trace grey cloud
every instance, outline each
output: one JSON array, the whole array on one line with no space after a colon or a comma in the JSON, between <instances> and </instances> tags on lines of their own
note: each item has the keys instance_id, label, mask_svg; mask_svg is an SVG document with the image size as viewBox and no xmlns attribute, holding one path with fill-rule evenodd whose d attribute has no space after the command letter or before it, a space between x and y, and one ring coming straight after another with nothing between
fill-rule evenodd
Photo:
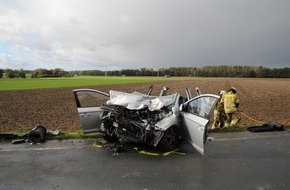
<instances>
[{"instance_id":1,"label":"grey cloud","mask_svg":"<svg viewBox=\"0 0 290 190\"><path fill-rule=\"evenodd\" d=\"M288 67L290 60L290 36L289 9L290 1L282 0L277 1L267 0L238 0L200 1L196 0L172 1L163 0L155 1L140 1L122 0L104 1L100 0L82 1L78 0L60 1L52 0L48 1L22 1L12 0L13 3L1 3L0 9L10 9L14 11L4 11L0 16L0 30L9 31L14 35L5 34L5 38L0 38L0 42L20 43L15 37L24 26L29 33L34 33L40 37L31 41L27 38L21 41L28 47L34 57L26 61L44 62L54 69L54 63L59 64L63 63L64 69L132 68L137 69L142 67L157 68L177 66L200 66L225 64L232 65L251 65L273 67ZM11 26L5 29L4 24L8 19Z\"/></svg>"}]
</instances>

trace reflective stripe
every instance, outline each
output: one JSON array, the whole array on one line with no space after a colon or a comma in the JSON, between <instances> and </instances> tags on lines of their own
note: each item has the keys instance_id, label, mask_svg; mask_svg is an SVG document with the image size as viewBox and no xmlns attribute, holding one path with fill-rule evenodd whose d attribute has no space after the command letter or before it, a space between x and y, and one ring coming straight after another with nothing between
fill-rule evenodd
<instances>
[{"instance_id":1,"label":"reflective stripe","mask_svg":"<svg viewBox=\"0 0 290 190\"><path fill-rule=\"evenodd\" d=\"M153 156L157 156L161 155L163 156L167 156L174 153L174 154L185 155L186 155L186 153L178 152L176 152L180 149L176 149L168 152L160 153L145 151L143 150L138 152L141 154L143 154Z\"/></svg>"},{"instance_id":2,"label":"reflective stripe","mask_svg":"<svg viewBox=\"0 0 290 190\"><path fill-rule=\"evenodd\" d=\"M161 154L157 153L154 153L146 151L139 151L140 154L143 154L153 156L158 156Z\"/></svg>"},{"instance_id":3,"label":"reflective stripe","mask_svg":"<svg viewBox=\"0 0 290 190\"><path fill-rule=\"evenodd\" d=\"M94 143L93 142L93 147L98 148L102 148L102 145Z\"/></svg>"},{"instance_id":4,"label":"reflective stripe","mask_svg":"<svg viewBox=\"0 0 290 190\"><path fill-rule=\"evenodd\" d=\"M168 152L166 152L161 155L166 156L177 151L178 150L180 149L176 149Z\"/></svg>"},{"instance_id":5,"label":"reflective stripe","mask_svg":"<svg viewBox=\"0 0 290 190\"><path fill-rule=\"evenodd\" d=\"M186 153L178 152L176 152L180 149L176 149L168 152L161 153L151 152L143 150L139 151L140 154L143 154L153 156L158 156L162 155L163 156L167 156L173 153L181 155L186 155ZM100 148L104 147L100 144L95 143L94 142L92 146L96 148Z\"/></svg>"}]
</instances>

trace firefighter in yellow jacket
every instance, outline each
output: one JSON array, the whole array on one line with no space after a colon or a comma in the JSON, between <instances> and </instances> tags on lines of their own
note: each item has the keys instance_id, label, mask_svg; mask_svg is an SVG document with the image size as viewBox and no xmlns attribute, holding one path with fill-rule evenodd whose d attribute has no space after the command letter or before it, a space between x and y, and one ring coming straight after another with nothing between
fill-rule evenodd
<instances>
[{"instance_id":1,"label":"firefighter in yellow jacket","mask_svg":"<svg viewBox=\"0 0 290 190\"><path fill-rule=\"evenodd\" d=\"M234 126L239 122L240 118L238 115L238 113L237 109L239 105L240 102L236 94L237 90L233 87L232 86L224 96L223 98L225 114L226 114L226 118L225 127Z\"/></svg>"},{"instance_id":2,"label":"firefighter in yellow jacket","mask_svg":"<svg viewBox=\"0 0 290 190\"><path fill-rule=\"evenodd\" d=\"M211 128L212 130L216 128L222 128L224 125L225 120L225 116L224 107L223 98L226 93L227 92L223 90L219 92L220 97L219 100L214 109L214 117L213 124Z\"/></svg>"}]
</instances>

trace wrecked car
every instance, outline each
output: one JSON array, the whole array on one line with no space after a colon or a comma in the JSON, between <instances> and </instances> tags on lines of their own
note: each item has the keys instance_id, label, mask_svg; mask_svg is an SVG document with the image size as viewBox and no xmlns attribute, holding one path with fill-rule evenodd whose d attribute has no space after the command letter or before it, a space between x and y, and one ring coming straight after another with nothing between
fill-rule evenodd
<instances>
[{"instance_id":1,"label":"wrecked car","mask_svg":"<svg viewBox=\"0 0 290 190\"><path fill-rule=\"evenodd\" d=\"M136 92L128 93L114 90L110 90L109 94L104 92L92 89L77 89L73 90L81 125L83 129L84 133L95 132L101 132L104 138L109 141L113 141L141 143L159 148L165 151L176 149L179 145L180 138L184 138L196 149L204 155L204 146L207 136L207 130L214 107L218 100L219 96L212 94L200 94L200 91L197 91L197 96L192 98L190 92L189 88L186 88L186 98L182 97L180 93L175 93L167 95L168 88L163 88L159 96L151 96L152 85L146 94Z\"/></svg>"}]
</instances>

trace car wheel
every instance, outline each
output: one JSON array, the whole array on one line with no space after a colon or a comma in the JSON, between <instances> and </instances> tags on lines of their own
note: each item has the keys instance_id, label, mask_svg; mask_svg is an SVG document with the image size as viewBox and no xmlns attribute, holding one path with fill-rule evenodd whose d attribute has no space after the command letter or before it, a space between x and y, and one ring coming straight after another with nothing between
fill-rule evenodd
<instances>
[{"instance_id":1,"label":"car wheel","mask_svg":"<svg viewBox=\"0 0 290 190\"><path fill-rule=\"evenodd\" d=\"M179 131L177 127L178 126L171 126L171 127L167 129L164 133L164 134L161 139L158 146L159 148L160 149L164 151L169 151L178 148L179 144L180 137L179 135Z\"/></svg>"}]
</instances>

